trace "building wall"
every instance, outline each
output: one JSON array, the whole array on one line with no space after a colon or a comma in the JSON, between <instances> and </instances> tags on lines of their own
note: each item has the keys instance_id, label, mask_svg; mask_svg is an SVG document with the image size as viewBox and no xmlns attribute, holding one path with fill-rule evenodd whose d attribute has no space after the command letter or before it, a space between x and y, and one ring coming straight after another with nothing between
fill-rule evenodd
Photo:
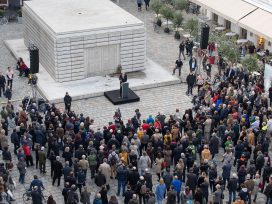
<instances>
[{"instance_id":1,"label":"building wall","mask_svg":"<svg viewBox=\"0 0 272 204\"><path fill-rule=\"evenodd\" d=\"M34 19L30 12L24 9L24 6L22 12L22 13L24 17L23 21L24 25L24 41L27 48L31 44L32 44L39 48L39 60L43 67L45 67L47 71L53 78L54 79L56 79L55 66L55 47L54 40L38 22L34 20Z\"/></svg>"},{"instance_id":2,"label":"building wall","mask_svg":"<svg viewBox=\"0 0 272 204\"><path fill-rule=\"evenodd\" d=\"M123 71L127 72L138 71L144 69L145 65L146 47L145 36L145 32L144 28L141 29L137 29L127 30L115 32L95 34L76 37L64 38L57 39L56 44L56 80L60 82L82 79L87 77L99 75L110 74L114 73L116 70L116 66L109 67L107 70L95 70L91 73L87 73L86 61L90 61L86 57L86 50L90 48L110 45L114 44L119 45L120 49L119 57L121 66Z\"/></svg>"},{"instance_id":3,"label":"building wall","mask_svg":"<svg viewBox=\"0 0 272 204\"><path fill-rule=\"evenodd\" d=\"M237 25L231 22L231 31L236 33L240 35L240 27Z\"/></svg>"},{"instance_id":4,"label":"building wall","mask_svg":"<svg viewBox=\"0 0 272 204\"><path fill-rule=\"evenodd\" d=\"M256 36L253 32L252 34L254 35L250 36L250 33L252 32L248 31L247 34L247 39L252 42L256 45L257 45L257 37L258 39L257 34Z\"/></svg>"},{"instance_id":5,"label":"building wall","mask_svg":"<svg viewBox=\"0 0 272 204\"><path fill-rule=\"evenodd\" d=\"M39 58L41 64L52 77L52 78L58 82L63 82L83 79L92 76L110 74L115 73L117 66L115 65L103 70L95 70L89 74L86 65L86 54L85 55L87 49L93 47L105 46L114 44L118 45L119 51L118 55L118 60L122 67L122 71L129 72L141 70L145 68L146 50L146 42L144 25L121 28L122 27L109 30L96 31L96 33L88 34L87 32L80 34L82 33L69 34L69 37L61 35L57 35L40 21L40 19L34 16L31 11L26 8L23 9L24 23L24 37L25 45L28 46L30 42L39 48ZM109 54L109 59L113 54L117 53Z\"/></svg>"},{"instance_id":6,"label":"building wall","mask_svg":"<svg viewBox=\"0 0 272 204\"><path fill-rule=\"evenodd\" d=\"M265 40L265 47L264 45L265 49L268 49L271 53L272 51L272 38L271 41L270 42L271 42L269 46L269 41L270 40Z\"/></svg>"},{"instance_id":7,"label":"building wall","mask_svg":"<svg viewBox=\"0 0 272 204\"><path fill-rule=\"evenodd\" d=\"M223 17L219 16L218 17L218 25L226 26L225 25L225 19Z\"/></svg>"}]
</instances>

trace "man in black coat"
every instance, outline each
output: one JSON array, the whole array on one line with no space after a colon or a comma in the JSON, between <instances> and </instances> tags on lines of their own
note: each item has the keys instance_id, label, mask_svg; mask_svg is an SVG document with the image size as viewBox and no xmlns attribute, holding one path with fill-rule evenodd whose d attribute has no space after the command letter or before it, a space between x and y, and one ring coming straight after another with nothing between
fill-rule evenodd
<instances>
[{"instance_id":1,"label":"man in black coat","mask_svg":"<svg viewBox=\"0 0 272 204\"><path fill-rule=\"evenodd\" d=\"M56 161L54 161L53 166L53 180L52 185L54 185L56 179L58 179L58 186L60 186L60 181L62 174L63 170L63 166L61 162L60 161L59 162L60 158L58 155L56 158Z\"/></svg>"},{"instance_id":2,"label":"man in black coat","mask_svg":"<svg viewBox=\"0 0 272 204\"><path fill-rule=\"evenodd\" d=\"M217 133L213 133L209 143L210 150L212 155L212 160L214 157L216 153L217 155L219 151L218 147L219 149L219 140L216 134Z\"/></svg>"},{"instance_id":3,"label":"man in black coat","mask_svg":"<svg viewBox=\"0 0 272 204\"><path fill-rule=\"evenodd\" d=\"M129 171L128 176L128 182L132 189L133 190L135 191L136 189L136 185L139 180L140 176L135 166L134 168L133 166L132 171Z\"/></svg>"},{"instance_id":4,"label":"man in black coat","mask_svg":"<svg viewBox=\"0 0 272 204\"><path fill-rule=\"evenodd\" d=\"M235 197L238 185L238 182L237 175L234 173L230 179L228 183L227 187L229 191L229 203L232 203L232 199L234 203L235 200Z\"/></svg>"},{"instance_id":5,"label":"man in black coat","mask_svg":"<svg viewBox=\"0 0 272 204\"><path fill-rule=\"evenodd\" d=\"M195 83L195 81L196 79L194 74L190 71L189 75L187 76L186 81L188 86L187 95L192 94L192 90Z\"/></svg>"},{"instance_id":6,"label":"man in black coat","mask_svg":"<svg viewBox=\"0 0 272 204\"><path fill-rule=\"evenodd\" d=\"M38 204L42 204L42 196L40 192L38 191L38 187L36 186L34 186L31 193L32 201L32 203Z\"/></svg>"},{"instance_id":7,"label":"man in black coat","mask_svg":"<svg viewBox=\"0 0 272 204\"><path fill-rule=\"evenodd\" d=\"M174 69L173 70L173 74L171 75L175 75L175 72L177 68L179 72L179 78L181 74L181 68L183 65L183 63L180 58L178 58L175 63L176 65Z\"/></svg>"},{"instance_id":8,"label":"man in black coat","mask_svg":"<svg viewBox=\"0 0 272 204\"><path fill-rule=\"evenodd\" d=\"M72 98L68 93L67 91L66 94L64 98L65 108L65 110L69 111L68 112L69 114L71 106Z\"/></svg>"},{"instance_id":9,"label":"man in black coat","mask_svg":"<svg viewBox=\"0 0 272 204\"><path fill-rule=\"evenodd\" d=\"M99 170L97 175L95 177L95 184L99 187L100 187L106 184L106 178L104 174L102 174L101 170Z\"/></svg>"},{"instance_id":10,"label":"man in black coat","mask_svg":"<svg viewBox=\"0 0 272 204\"><path fill-rule=\"evenodd\" d=\"M145 174L143 176L146 182L146 187L151 190L152 190L153 184L152 179L152 175L149 171L149 169L145 169Z\"/></svg>"},{"instance_id":11,"label":"man in black coat","mask_svg":"<svg viewBox=\"0 0 272 204\"><path fill-rule=\"evenodd\" d=\"M0 73L0 98L2 95L2 90L4 95L5 92L5 89L6 81L5 77L2 73L1 71Z\"/></svg>"},{"instance_id":12,"label":"man in black coat","mask_svg":"<svg viewBox=\"0 0 272 204\"><path fill-rule=\"evenodd\" d=\"M126 82L127 82L127 77L126 73L121 73L119 77L120 85L120 98L122 95L122 84Z\"/></svg>"},{"instance_id":13,"label":"man in black coat","mask_svg":"<svg viewBox=\"0 0 272 204\"><path fill-rule=\"evenodd\" d=\"M68 186L70 186L68 182L64 184L66 185L65 186L62 191L62 194L64 198L64 203L67 204L68 194L70 190L70 187Z\"/></svg>"},{"instance_id":14,"label":"man in black coat","mask_svg":"<svg viewBox=\"0 0 272 204\"><path fill-rule=\"evenodd\" d=\"M193 173L193 169L191 168L189 171L188 175L187 173L187 178L186 187L187 185L192 192L193 197L194 197L196 186L197 188L197 178L196 174Z\"/></svg>"}]
</instances>

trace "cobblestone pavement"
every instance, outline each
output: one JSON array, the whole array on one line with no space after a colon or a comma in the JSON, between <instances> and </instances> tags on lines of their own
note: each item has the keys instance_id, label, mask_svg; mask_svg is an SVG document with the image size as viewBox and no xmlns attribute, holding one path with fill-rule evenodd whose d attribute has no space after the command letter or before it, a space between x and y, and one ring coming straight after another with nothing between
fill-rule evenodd
<instances>
[{"instance_id":1,"label":"cobblestone pavement","mask_svg":"<svg viewBox=\"0 0 272 204\"><path fill-rule=\"evenodd\" d=\"M146 118L150 113L154 115L159 111L168 116L178 107L182 112L193 105L190 102L191 98L185 95L186 87L186 84L176 85L157 88L138 91L136 92L141 98L140 102L117 106L113 106L106 98L102 97L92 98L84 100L76 101L72 103L72 109L79 113L83 113L95 118L94 127L100 127L112 120L113 113L116 108L120 107L123 117L125 121L132 116L135 109L139 108L142 114L142 118ZM154 32L152 22L154 18L154 14L148 11L137 12L136 0L120 0L118 4L125 9L145 22L147 35L147 56L167 69L171 72L178 54L178 49L179 41L174 40L173 34L165 34L160 27L159 32ZM10 39L22 38L23 34L23 25L14 23L4 26L0 26L0 71L5 72L7 66L14 66L16 61L4 45L3 40ZM41 175L38 170L32 167L28 168L26 178L26 182L25 186L27 187L31 181L34 174L38 175L44 183L46 187L45 195L52 194L58 204L63 204L63 199L61 193L63 180L60 188L52 185L50 175L50 164L48 160L46 166L47 172L45 175ZM31 89L27 84L27 79L16 77L14 81L13 95L13 99L21 99L26 95L31 94ZM17 185L14 195L16 199L14 203L22 204L22 196L26 188L22 185ZM87 174L87 184L92 193L92 199L98 189L90 178L90 171ZM108 194L109 196L115 194L117 190L116 181L111 180L111 188ZM221 168L221 157L223 153L221 149L220 154L216 156L214 160L218 163L218 169L220 174ZM188 65L188 61L186 61L182 73L182 78L185 78L189 70ZM12 174L18 181L18 172L15 167ZM258 197L258 203L264 202L264 195ZM153 179L156 186L157 179L155 175ZM122 197L119 197L119 203L123 203ZM0 98L0 103L7 100L3 98ZM13 160L15 164L17 160L14 156ZM63 104L56 105L63 108ZM229 197L226 194L225 200ZM15 71L16 76L19 73Z\"/></svg>"}]
</instances>

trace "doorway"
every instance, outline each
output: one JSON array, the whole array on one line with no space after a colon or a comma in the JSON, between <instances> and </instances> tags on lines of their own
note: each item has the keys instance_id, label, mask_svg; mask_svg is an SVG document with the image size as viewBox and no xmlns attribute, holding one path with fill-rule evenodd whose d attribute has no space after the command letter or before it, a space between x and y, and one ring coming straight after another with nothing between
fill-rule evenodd
<instances>
[{"instance_id":1,"label":"doorway","mask_svg":"<svg viewBox=\"0 0 272 204\"><path fill-rule=\"evenodd\" d=\"M102 74L106 74L113 73L116 69L116 68L120 63L120 45L118 44L114 44L112 45L108 45L95 47L86 49L85 52L85 64L86 76L88 77Z\"/></svg>"}]
</instances>

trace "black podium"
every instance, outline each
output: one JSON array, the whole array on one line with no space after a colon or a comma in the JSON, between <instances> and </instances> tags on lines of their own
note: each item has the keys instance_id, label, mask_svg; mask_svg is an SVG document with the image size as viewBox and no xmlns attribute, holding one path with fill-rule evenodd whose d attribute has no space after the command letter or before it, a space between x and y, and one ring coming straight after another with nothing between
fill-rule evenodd
<instances>
[{"instance_id":1,"label":"black podium","mask_svg":"<svg viewBox=\"0 0 272 204\"><path fill-rule=\"evenodd\" d=\"M128 103L140 101L140 99L129 87L129 83L127 82L125 82L121 84L122 89L121 92L121 97L120 94L120 90L116 90L104 92L104 96L109 100L115 105L123 104Z\"/></svg>"}]
</instances>

